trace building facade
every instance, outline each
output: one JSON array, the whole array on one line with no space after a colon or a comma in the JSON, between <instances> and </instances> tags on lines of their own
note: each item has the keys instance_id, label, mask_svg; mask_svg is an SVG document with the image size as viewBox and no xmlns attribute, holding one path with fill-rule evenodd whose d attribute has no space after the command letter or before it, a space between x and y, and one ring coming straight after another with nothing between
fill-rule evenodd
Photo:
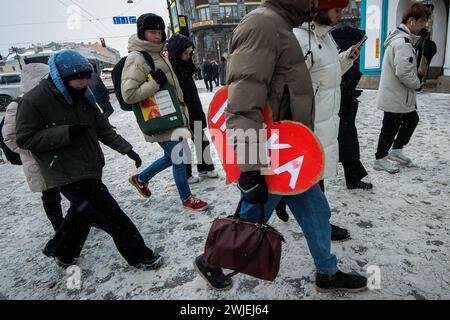
<instances>
[{"instance_id":1,"label":"building facade","mask_svg":"<svg viewBox=\"0 0 450 320\"><path fill-rule=\"evenodd\" d=\"M348 7L344 9L344 15L339 24L340 25L348 25L357 28L359 28L361 24L360 15L361 4L361 0L357 0L355 1L350 1L350 3Z\"/></svg>"},{"instance_id":2,"label":"building facade","mask_svg":"<svg viewBox=\"0 0 450 320\"><path fill-rule=\"evenodd\" d=\"M191 38L196 45L195 63L200 63L204 58L211 59L218 61L223 54L227 52L228 48L228 44L234 29L242 18L248 13L257 8L261 3L261 1L251 0L177 0L178 14L187 16L190 33ZM360 23L360 0L352 0L348 8L346 8L342 23L359 27Z\"/></svg>"},{"instance_id":3,"label":"building facade","mask_svg":"<svg viewBox=\"0 0 450 320\"><path fill-rule=\"evenodd\" d=\"M190 33L191 38L196 45L196 51L195 62L200 63L205 58L219 61L221 56L227 52L228 44L234 29L242 18L248 13L255 9L260 5L261 1L237 0L177 0L178 14L187 16Z\"/></svg>"}]
</instances>

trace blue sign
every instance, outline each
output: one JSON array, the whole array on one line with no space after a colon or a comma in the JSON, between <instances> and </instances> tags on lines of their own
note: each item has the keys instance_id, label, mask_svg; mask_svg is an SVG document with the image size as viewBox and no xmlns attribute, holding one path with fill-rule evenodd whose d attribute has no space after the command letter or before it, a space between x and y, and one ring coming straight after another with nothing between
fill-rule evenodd
<instances>
[{"instance_id":1,"label":"blue sign","mask_svg":"<svg viewBox=\"0 0 450 320\"><path fill-rule=\"evenodd\" d=\"M369 75L376 76L381 74L382 64L384 53L384 44L387 34L387 26L389 2L388 0L363 0L361 7L361 29L365 30L368 38L361 53L361 59L360 70L365 75Z\"/></svg>"},{"instance_id":2,"label":"blue sign","mask_svg":"<svg viewBox=\"0 0 450 320\"><path fill-rule=\"evenodd\" d=\"M117 25L130 24L135 24L137 23L137 19L136 16L115 16L117 17L113 17L113 24Z\"/></svg>"}]
</instances>

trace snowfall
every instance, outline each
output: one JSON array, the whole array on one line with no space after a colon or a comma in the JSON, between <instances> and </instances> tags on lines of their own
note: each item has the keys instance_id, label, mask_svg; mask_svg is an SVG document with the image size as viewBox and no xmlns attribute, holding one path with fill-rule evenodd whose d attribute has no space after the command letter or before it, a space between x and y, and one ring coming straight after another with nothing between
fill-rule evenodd
<instances>
[{"instance_id":1,"label":"snowfall","mask_svg":"<svg viewBox=\"0 0 450 320\"><path fill-rule=\"evenodd\" d=\"M128 177L138 172L132 161L105 146L106 163L103 180L121 207L135 223L149 246L165 258L165 264L157 271L141 271L129 266L117 251L111 238L101 230L92 228L77 267L66 270L60 268L53 261L42 254L42 249L52 235L52 229L43 209L39 193L30 193L21 167L7 164L0 165L0 299L159 299L226 300L230 299L285 300L361 299L366 300L399 299L450 299L450 94L421 93L418 97L418 110L421 120L416 133L404 152L413 159L413 167L402 167L399 174L393 175L372 170L372 166L383 114L375 106L377 91L363 91L357 121L361 147L361 158L370 175L365 179L375 184L373 191L351 191L346 189L342 167L337 177L327 181L327 195L332 211L332 222L350 229L352 240L332 244L332 250L339 259L339 267L346 272L358 272L371 278L371 290L358 294L319 294L314 287L314 265L301 229L291 214L289 223L284 223L274 215L269 222L284 235L286 242L283 246L280 272L275 282L267 282L241 274L235 277L232 289L225 292L212 291L193 269L192 260L202 252L207 234L212 222L216 217L230 215L237 205L239 193L235 185L227 185L217 154L213 149L214 160L220 175L219 179L208 179L191 186L192 192L210 204L209 210L203 213L187 211L182 208L170 169L158 175L151 182L152 197L147 201L128 183ZM163 154L158 145L145 142L132 113L121 111L112 94L115 110L110 121L143 158L144 165L148 165ZM205 113L215 93L206 93L204 83L197 81ZM64 208L68 209L68 201L63 201Z\"/></svg>"}]
</instances>

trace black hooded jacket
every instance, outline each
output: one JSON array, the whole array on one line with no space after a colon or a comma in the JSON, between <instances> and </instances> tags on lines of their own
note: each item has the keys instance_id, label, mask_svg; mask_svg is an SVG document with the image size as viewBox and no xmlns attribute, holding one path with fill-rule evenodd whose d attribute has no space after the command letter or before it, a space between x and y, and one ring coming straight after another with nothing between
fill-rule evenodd
<instances>
[{"instance_id":1,"label":"black hooded jacket","mask_svg":"<svg viewBox=\"0 0 450 320\"><path fill-rule=\"evenodd\" d=\"M198 93L193 76L197 72L197 68L192 60L192 53L188 61L183 61L181 58L182 53L189 47L196 48L190 39L180 34L175 34L169 39L167 47L169 55L169 59L176 75L183 93L185 102L188 108L190 120L190 125L193 130L193 121L202 121L202 128L206 128L206 119Z\"/></svg>"}]
</instances>

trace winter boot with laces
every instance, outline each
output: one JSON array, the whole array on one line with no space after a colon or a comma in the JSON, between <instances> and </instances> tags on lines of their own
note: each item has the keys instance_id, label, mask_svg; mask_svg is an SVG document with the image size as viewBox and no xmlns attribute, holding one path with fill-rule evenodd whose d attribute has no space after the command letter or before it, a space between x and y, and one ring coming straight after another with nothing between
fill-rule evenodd
<instances>
[{"instance_id":1,"label":"winter boot with laces","mask_svg":"<svg viewBox=\"0 0 450 320\"><path fill-rule=\"evenodd\" d=\"M208 286L215 290L220 291L224 291L228 290L232 287L233 283L231 279L226 277L223 273L222 268L213 268L208 266L204 260L202 254L194 260L193 265L196 272L207 282Z\"/></svg>"},{"instance_id":2,"label":"winter boot with laces","mask_svg":"<svg viewBox=\"0 0 450 320\"><path fill-rule=\"evenodd\" d=\"M334 241L342 241L349 240L350 238L350 234L347 229L341 228L335 225L331 224L331 240Z\"/></svg>"},{"instance_id":3,"label":"winter boot with laces","mask_svg":"<svg viewBox=\"0 0 450 320\"><path fill-rule=\"evenodd\" d=\"M65 268L65 269L73 265L77 265L78 259L74 258L65 258L57 257L54 252L50 243L48 243L45 247L43 251L42 250L43 254L50 258L53 258L56 263L59 267Z\"/></svg>"},{"instance_id":4,"label":"winter boot with laces","mask_svg":"<svg viewBox=\"0 0 450 320\"><path fill-rule=\"evenodd\" d=\"M327 275L316 273L315 287L318 292L325 293L337 291L346 292L358 293L367 290L367 279L363 276L359 275L347 274L339 271L334 275Z\"/></svg>"},{"instance_id":5,"label":"winter boot with laces","mask_svg":"<svg viewBox=\"0 0 450 320\"><path fill-rule=\"evenodd\" d=\"M154 270L156 270L163 265L163 259L160 255L156 254L151 258L150 259L146 259L142 262L136 265L134 265L134 267L145 271Z\"/></svg>"},{"instance_id":6,"label":"winter boot with laces","mask_svg":"<svg viewBox=\"0 0 450 320\"><path fill-rule=\"evenodd\" d=\"M360 180L359 181L353 182L348 183L347 185L347 189L351 190L360 189L365 190L369 190L373 189L373 187L372 183L367 183Z\"/></svg>"},{"instance_id":7,"label":"winter boot with laces","mask_svg":"<svg viewBox=\"0 0 450 320\"><path fill-rule=\"evenodd\" d=\"M199 199L198 199L193 195L190 196L190 197L182 202L184 208L195 211L204 211L208 209L208 204L205 202Z\"/></svg>"}]
</instances>

